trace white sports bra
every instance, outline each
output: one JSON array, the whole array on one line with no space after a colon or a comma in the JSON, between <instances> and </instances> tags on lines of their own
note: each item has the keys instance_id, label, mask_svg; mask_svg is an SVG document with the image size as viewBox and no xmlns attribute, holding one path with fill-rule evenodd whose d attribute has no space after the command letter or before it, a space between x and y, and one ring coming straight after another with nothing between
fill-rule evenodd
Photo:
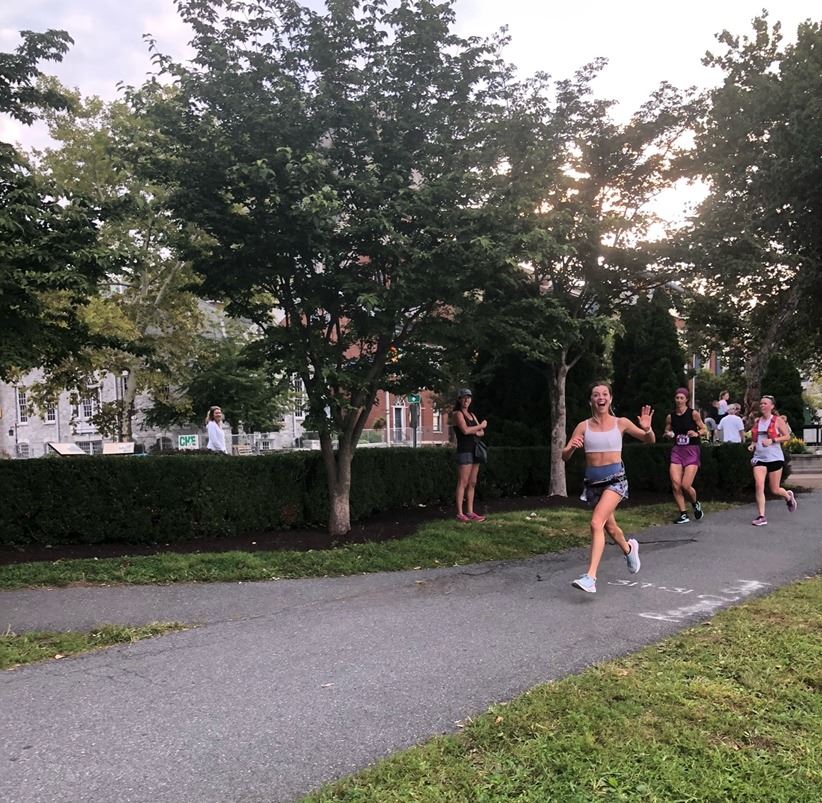
<instances>
[{"instance_id":1,"label":"white sports bra","mask_svg":"<svg viewBox=\"0 0 822 803\"><path fill-rule=\"evenodd\" d=\"M587 420L584 438L584 449L585 453L607 452L621 452L622 448L622 434L619 428L618 420L612 429L602 432L591 431Z\"/></svg>"}]
</instances>

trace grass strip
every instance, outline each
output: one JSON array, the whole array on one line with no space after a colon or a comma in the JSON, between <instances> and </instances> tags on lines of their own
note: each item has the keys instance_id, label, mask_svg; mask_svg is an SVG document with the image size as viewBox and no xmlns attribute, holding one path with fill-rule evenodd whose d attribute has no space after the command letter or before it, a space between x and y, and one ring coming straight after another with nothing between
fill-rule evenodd
<instances>
[{"instance_id":1,"label":"grass strip","mask_svg":"<svg viewBox=\"0 0 822 803\"><path fill-rule=\"evenodd\" d=\"M621 660L605 663L576 676L537 688L506 705L495 706L454 735L439 737L306 797L304 803L455 803L628 801L635 803L794 803L818 799L822 781L822 673L822 577L787 588L717 615L713 620Z\"/></svg>"},{"instance_id":2,"label":"grass strip","mask_svg":"<svg viewBox=\"0 0 822 803\"><path fill-rule=\"evenodd\" d=\"M520 511L494 515L482 524L463 524L451 519L424 524L414 535L398 540L349 545L326 550L199 553L162 553L154 555L99 559L81 559L15 564L0 567L0 589L40 586L64 586L72 584L156 584L180 582L230 582L345 575L457 565L487 561L516 559L589 544L590 511L579 508L555 508L548 510ZM627 533L670 522L671 507L668 503L628 508L620 512L619 521ZM708 513L733 506L723 502L706 505Z\"/></svg>"},{"instance_id":3,"label":"grass strip","mask_svg":"<svg viewBox=\"0 0 822 803\"><path fill-rule=\"evenodd\" d=\"M89 632L57 632L35 631L19 634L9 631L0 636L0 670L12 669L18 666L50 659L59 659L120 644L125 644L186 629L188 626L175 622L157 622L144 626L136 627L108 624L103 625Z\"/></svg>"}]
</instances>

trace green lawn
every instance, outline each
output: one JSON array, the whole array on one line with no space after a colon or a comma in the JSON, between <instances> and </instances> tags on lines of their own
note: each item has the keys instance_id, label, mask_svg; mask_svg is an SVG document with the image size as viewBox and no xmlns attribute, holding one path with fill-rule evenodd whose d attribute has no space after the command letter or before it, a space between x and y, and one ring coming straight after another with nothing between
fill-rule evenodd
<instances>
[{"instance_id":1,"label":"green lawn","mask_svg":"<svg viewBox=\"0 0 822 803\"><path fill-rule=\"evenodd\" d=\"M69 656L117 645L124 644L172 632L186 629L186 625L174 622L157 622L141 627L130 627L118 625L102 625L89 632L47 632L39 631L17 634L10 631L0 635L0 670L7 670L17 666L50 659L61 659Z\"/></svg>"},{"instance_id":2,"label":"green lawn","mask_svg":"<svg viewBox=\"0 0 822 803\"><path fill-rule=\"evenodd\" d=\"M816 578L717 615L713 620L624 659L604 664L579 675L537 688L506 705L497 706L468 724L459 734L436 738L306 798L304 803L498 803L505 800L523 803L586 803L603 800L636 803L801 803L822 799L822 578Z\"/></svg>"},{"instance_id":3,"label":"green lawn","mask_svg":"<svg viewBox=\"0 0 822 803\"><path fill-rule=\"evenodd\" d=\"M337 576L373 572L435 567L495 560L515 559L589 544L590 511L582 508L554 508L532 511L521 511L495 515L482 524L463 524L450 519L425 524L413 535L399 540L343 546L327 550L201 553L197 554L170 553L109 559L88 559L16 564L0 567L0 590L32 586L63 586L71 584L141 584L187 582L248 581L323 576ZM620 512L618 519L627 533L670 521L672 508L670 503L630 508ZM710 503L705 506L708 513L732 506L724 503Z\"/></svg>"}]
</instances>

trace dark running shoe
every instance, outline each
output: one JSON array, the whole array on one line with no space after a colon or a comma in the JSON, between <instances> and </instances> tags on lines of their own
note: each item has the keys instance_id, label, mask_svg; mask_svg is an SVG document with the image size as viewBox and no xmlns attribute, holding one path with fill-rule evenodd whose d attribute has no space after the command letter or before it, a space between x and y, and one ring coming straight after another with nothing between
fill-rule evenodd
<instances>
[{"instance_id":1,"label":"dark running shoe","mask_svg":"<svg viewBox=\"0 0 822 803\"><path fill-rule=\"evenodd\" d=\"M680 524L689 523L690 519L686 512L683 511L674 519L673 524Z\"/></svg>"},{"instance_id":2,"label":"dark running shoe","mask_svg":"<svg viewBox=\"0 0 822 803\"><path fill-rule=\"evenodd\" d=\"M703 510L700 502L697 501L692 504L695 519L698 520L702 519L704 515L704 511Z\"/></svg>"}]
</instances>

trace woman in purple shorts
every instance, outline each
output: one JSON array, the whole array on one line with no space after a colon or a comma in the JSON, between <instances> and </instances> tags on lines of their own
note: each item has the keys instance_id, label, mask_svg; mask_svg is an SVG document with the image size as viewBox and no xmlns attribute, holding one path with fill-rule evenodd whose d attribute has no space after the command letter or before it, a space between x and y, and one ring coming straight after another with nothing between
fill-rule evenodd
<instances>
[{"instance_id":1,"label":"woman in purple shorts","mask_svg":"<svg viewBox=\"0 0 822 803\"><path fill-rule=\"evenodd\" d=\"M679 512L673 523L679 524L691 522L686 509L686 495L691 503L695 520L701 519L704 514L693 485L695 477L701 464L701 454L700 435L707 435L705 426L699 413L688 405L689 391L682 387L677 389L675 396L675 409L666 417L665 436L674 440L674 445L671 452L669 472L675 501Z\"/></svg>"}]
</instances>

